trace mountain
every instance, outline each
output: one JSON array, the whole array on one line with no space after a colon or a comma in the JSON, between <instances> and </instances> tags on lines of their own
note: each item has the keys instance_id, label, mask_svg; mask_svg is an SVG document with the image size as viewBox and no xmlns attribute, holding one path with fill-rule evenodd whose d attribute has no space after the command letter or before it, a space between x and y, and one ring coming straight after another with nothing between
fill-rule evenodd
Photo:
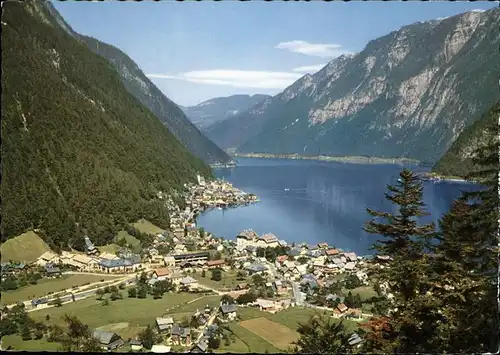
<instances>
[{"instance_id":1,"label":"mountain","mask_svg":"<svg viewBox=\"0 0 500 355\"><path fill-rule=\"evenodd\" d=\"M269 97L247 111L237 115L229 121L216 123L206 130L206 134L221 147L225 149L235 148L261 132L264 125L273 115L279 115L284 105L292 101L297 97L297 93L302 92L305 88L309 87L314 80L319 81L332 74L335 70L339 70L352 57L344 55L331 62L313 76L309 74L307 74L295 82L281 93L273 97ZM300 120L294 117L295 121L291 124L292 126ZM254 152L267 152L264 150L258 149Z\"/></svg>"},{"instance_id":2,"label":"mountain","mask_svg":"<svg viewBox=\"0 0 500 355\"><path fill-rule=\"evenodd\" d=\"M280 94L231 119L227 124L216 124L206 133L223 148L237 147L239 152L316 155L359 155L385 157L408 157L431 162L438 160L464 128L476 121L497 99L497 81L500 74L498 47L500 43L500 10L496 8L485 12L472 11L448 18L412 24L369 42L361 52L355 55L336 58L316 74L304 76Z\"/></svg>"},{"instance_id":3,"label":"mountain","mask_svg":"<svg viewBox=\"0 0 500 355\"><path fill-rule=\"evenodd\" d=\"M65 31L80 41L86 44L92 51L108 60L115 68L120 75L122 81L126 89L133 95L146 107L154 113L189 151L201 159L208 163L223 162L230 160L229 156L213 142L204 135L186 116L179 107L165 96L149 79L141 70L135 62L118 48L102 42L94 38L81 35L73 31L50 3L46 2L47 9Z\"/></svg>"},{"instance_id":4,"label":"mountain","mask_svg":"<svg viewBox=\"0 0 500 355\"><path fill-rule=\"evenodd\" d=\"M475 167L471 159L473 152L485 142L487 128L498 124L500 117L500 102L497 102L482 118L463 130L451 147L435 165L431 171L443 175L464 177L469 173L474 170Z\"/></svg>"},{"instance_id":5,"label":"mountain","mask_svg":"<svg viewBox=\"0 0 500 355\"><path fill-rule=\"evenodd\" d=\"M256 94L254 95L234 95L227 97L214 98L203 102L195 106L187 107L181 107L188 118L199 128L203 130L214 124L228 119L251 108L260 102L270 97L270 95Z\"/></svg>"},{"instance_id":6,"label":"mountain","mask_svg":"<svg viewBox=\"0 0 500 355\"><path fill-rule=\"evenodd\" d=\"M155 115L126 90L119 75L108 62L63 30L57 20L40 1L6 2L3 7L2 25L2 182L1 187L2 211L2 241L31 229L36 229L53 249L69 246L82 250L83 246L83 232L87 233L97 245L109 243L119 229L142 217L164 228L169 226L168 212L163 203L156 197L159 190L170 194L183 188L184 183L196 180L196 175L211 176L210 168L186 150Z\"/></svg>"}]
</instances>

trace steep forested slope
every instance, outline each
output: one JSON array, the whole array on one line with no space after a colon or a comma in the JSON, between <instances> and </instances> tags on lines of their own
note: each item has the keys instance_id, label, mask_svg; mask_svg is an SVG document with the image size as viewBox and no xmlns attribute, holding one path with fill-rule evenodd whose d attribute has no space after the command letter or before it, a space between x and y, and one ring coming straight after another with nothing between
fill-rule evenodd
<instances>
[{"instance_id":1,"label":"steep forested slope","mask_svg":"<svg viewBox=\"0 0 500 355\"><path fill-rule=\"evenodd\" d=\"M450 148L444 155L435 165L432 170L438 174L464 177L476 168L471 159L473 152L484 143L486 130L487 128L498 124L500 115L500 103L497 103L479 120L464 130Z\"/></svg>"},{"instance_id":2,"label":"steep forested slope","mask_svg":"<svg viewBox=\"0 0 500 355\"><path fill-rule=\"evenodd\" d=\"M98 244L109 242L116 231L128 222L144 217L164 227L168 227L168 214L161 202L155 200L156 192L180 188L185 182L194 180L198 171L208 177L210 168L189 153L157 118L125 89L118 74L109 63L53 23L51 15L40 2L8 2L3 5L2 30L2 181L1 187L2 209L2 241L31 228L39 228L44 238L52 247L70 244L74 247L82 247L82 233L86 230Z\"/></svg>"},{"instance_id":3,"label":"steep forested slope","mask_svg":"<svg viewBox=\"0 0 500 355\"><path fill-rule=\"evenodd\" d=\"M209 139L189 120L181 109L161 92L142 71L136 63L126 54L119 49L113 46L102 42L94 38L81 35L73 31L51 4L47 1L45 5L47 9L51 14L54 22L75 38L84 43L94 52L105 58L112 64L119 74L122 82L127 90L158 117L187 149L196 156L208 163L219 162L225 162L230 160L229 156L213 142Z\"/></svg>"}]
</instances>

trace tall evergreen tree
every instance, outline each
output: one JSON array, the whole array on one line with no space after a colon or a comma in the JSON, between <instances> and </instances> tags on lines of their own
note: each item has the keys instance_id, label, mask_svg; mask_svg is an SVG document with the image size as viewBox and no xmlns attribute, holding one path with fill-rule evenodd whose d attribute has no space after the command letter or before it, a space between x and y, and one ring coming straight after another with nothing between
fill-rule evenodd
<instances>
[{"instance_id":1,"label":"tall evergreen tree","mask_svg":"<svg viewBox=\"0 0 500 355\"><path fill-rule=\"evenodd\" d=\"M139 339L142 343L145 349L146 349L150 350L154 344L154 335L152 327L150 325L146 325L148 326L140 333L139 334Z\"/></svg>"},{"instance_id":2,"label":"tall evergreen tree","mask_svg":"<svg viewBox=\"0 0 500 355\"><path fill-rule=\"evenodd\" d=\"M401 352L432 351L436 319L440 316L437 311L439 306L428 292L431 287L426 276L429 272L429 256L426 252L433 249L431 242L436 235L434 223L420 225L418 219L429 214L424 209L425 205L422 200L423 188L421 181L412 171L404 169L401 173L396 186L387 185L389 192L384 194L386 199L399 207L399 211L395 214L367 209L368 213L374 218L366 224L364 229L369 233L385 237L374 244L374 249L380 253L391 257L391 261L386 268L378 270L375 277L391 298L386 338L390 340L383 349L368 349L372 351ZM386 218L386 223L380 222L378 218Z\"/></svg>"},{"instance_id":3,"label":"tall evergreen tree","mask_svg":"<svg viewBox=\"0 0 500 355\"><path fill-rule=\"evenodd\" d=\"M440 221L441 230L439 247L437 249L438 258L434 262L435 277L446 283L435 292L443 301L442 311L447 320L447 326L442 334L444 351L455 352L489 352L498 351L500 323L498 305L498 244L498 221L500 217L498 206L498 176L499 172L498 153L498 128L492 126L487 128L485 144L478 148L473 156L473 160L478 169L470 174L469 178L481 183L484 188L463 194L462 198L454 202L451 209Z\"/></svg>"},{"instance_id":4,"label":"tall evergreen tree","mask_svg":"<svg viewBox=\"0 0 500 355\"><path fill-rule=\"evenodd\" d=\"M82 322L76 317L65 314L62 319L66 322L68 331L58 339L62 346L62 350L68 352L98 352L102 351L98 341L93 337L92 332L88 326Z\"/></svg>"},{"instance_id":5,"label":"tall evergreen tree","mask_svg":"<svg viewBox=\"0 0 500 355\"><path fill-rule=\"evenodd\" d=\"M297 330L300 336L298 340L293 343L292 352L297 353L315 353L320 354L329 353L334 354L341 353L345 354L352 353L352 349L349 343L349 336L342 322L333 322L330 318L323 315L317 315L310 318L306 324L300 324Z\"/></svg>"}]
</instances>

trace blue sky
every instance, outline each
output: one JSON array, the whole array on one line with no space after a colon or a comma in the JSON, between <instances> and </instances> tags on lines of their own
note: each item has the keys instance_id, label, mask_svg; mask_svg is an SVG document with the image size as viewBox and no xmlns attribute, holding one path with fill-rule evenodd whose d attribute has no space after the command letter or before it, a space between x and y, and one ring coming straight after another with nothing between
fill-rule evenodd
<instances>
[{"instance_id":1,"label":"blue sky","mask_svg":"<svg viewBox=\"0 0 500 355\"><path fill-rule=\"evenodd\" d=\"M335 57L346 52L360 52L369 41L411 23L445 17L476 9L488 9L499 5L489 2L346 2L271 2L251 1L247 2L227 1L214 2L209 0L200 2L175 2L171 1L151 2L118 2L114 1L98 2L53 2L54 6L76 31L113 45L127 53L163 92L175 102L181 105L194 105L207 99L235 94L278 93L307 72L315 72Z\"/></svg>"}]
</instances>

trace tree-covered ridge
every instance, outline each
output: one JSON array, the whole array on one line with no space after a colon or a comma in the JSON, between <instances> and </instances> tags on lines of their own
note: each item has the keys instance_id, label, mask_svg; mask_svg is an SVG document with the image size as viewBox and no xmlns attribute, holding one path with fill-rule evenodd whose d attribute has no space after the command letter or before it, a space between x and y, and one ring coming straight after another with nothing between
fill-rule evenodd
<instances>
[{"instance_id":1,"label":"tree-covered ridge","mask_svg":"<svg viewBox=\"0 0 500 355\"><path fill-rule=\"evenodd\" d=\"M86 44L92 51L108 60L118 73L123 84L128 91L147 108L153 112L166 126L173 135L193 154L208 163L229 161L230 157L225 152L209 139L189 120L181 109L164 95L149 79L129 56L116 47L102 42L94 38L82 35L72 30L50 2L45 2L44 7L52 17L48 20L54 26L59 27L78 40Z\"/></svg>"},{"instance_id":2,"label":"tree-covered ridge","mask_svg":"<svg viewBox=\"0 0 500 355\"><path fill-rule=\"evenodd\" d=\"M464 177L476 168L472 159L472 153L474 149L481 145L484 140L487 127L493 125L497 125L498 131L498 122L500 115L500 102L498 102L480 119L463 131L445 154L435 165L432 170L438 174Z\"/></svg>"},{"instance_id":3,"label":"tree-covered ridge","mask_svg":"<svg viewBox=\"0 0 500 355\"><path fill-rule=\"evenodd\" d=\"M2 241L31 228L38 228L51 247L79 246L83 243L82 232L88 232L98 245L112 240L116 231L131 221L143 217L160 226L167 226L168 214L163 205L154 199L158 190L166 191L181 187L185 182L194 180L198 171L206 176L210 175L210 168L189 153L157 118L124 88L119 76L105 59L93 53L84 45L58 27L50 26L51 15L37 2L5 4L2 22L2 168Z\"/></svg>"},{"instance_id":4,"label":"tree-covered ridge","mask_svg":"<svg viewBox=\"0 0 500 355\"><path fill-rule=\"evenodd\" d=\"M171 101L152 83L132 60L124 53L112 46L101 42L94 38L79 35L79 39L86 44L91 50L109 60L120 74L123 83L126 89L146 107L152 111L168 128L185 147L196 156L208 163L217 162L225 162L231 159L225 152L209 139L188 119L184 113L175 103Z\"/></svg>"}]
</instances>

